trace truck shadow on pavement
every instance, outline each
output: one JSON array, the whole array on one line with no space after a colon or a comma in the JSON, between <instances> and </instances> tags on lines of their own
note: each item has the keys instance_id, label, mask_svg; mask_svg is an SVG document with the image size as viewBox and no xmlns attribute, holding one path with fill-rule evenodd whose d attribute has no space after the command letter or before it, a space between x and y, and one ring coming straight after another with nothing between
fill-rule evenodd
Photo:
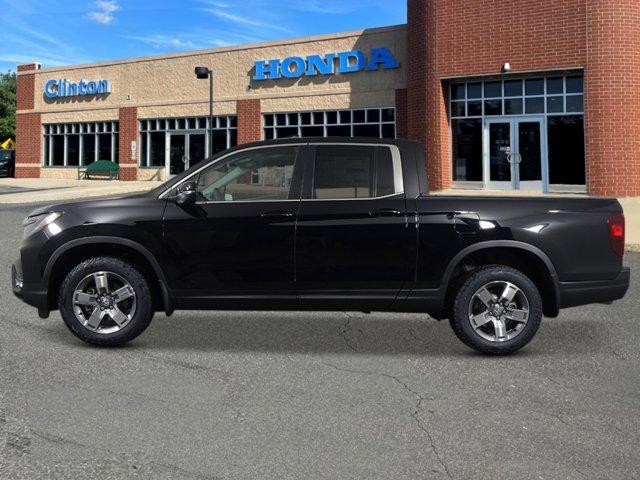
<instances>
[{"instance_id":1,"label":"truck shadow on pavement","mask_svg":"<svg viewBox=\"0 0 640 480\"><path fill-rule=\"evenodd\" d=\"M330 353L356 355L361 354L427 356L479 356L456 338L447 321L438 322L426 316L405 314L317 313L273 312L179 312L170 318L157 314L147 331L129 344L119 348L135 350L218 352L248 352L310 354ZM544 320L535 339L515 356L567 354L603 351L607 348L606 342L599 336L595 324L593 335L589 335L590 325L583 320L566 318ZM47 333L63 344L84 345L67 331L55 313ZM574 333L579 327L584 334L578 337Z\"/></svg>"}]
</instances>

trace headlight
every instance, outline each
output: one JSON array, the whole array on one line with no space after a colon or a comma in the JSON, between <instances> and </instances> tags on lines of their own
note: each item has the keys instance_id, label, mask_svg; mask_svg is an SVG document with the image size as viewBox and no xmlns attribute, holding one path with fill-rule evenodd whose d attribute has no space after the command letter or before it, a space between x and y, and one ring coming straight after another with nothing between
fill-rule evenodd
<instances>
[{"instance_id":1,"label":"headlight","mask_svg":"<svg viewBox=\"0 0 640 480\"><path fill-rule=\"evenodd\" d=\"M48 228L50 234L53 235L60 234L61 228L54 222L63 216L64 212L54 212L28 217L23 221L24 230L23 235L23 239L46 228Z\"/></svg>"}]
</instances>

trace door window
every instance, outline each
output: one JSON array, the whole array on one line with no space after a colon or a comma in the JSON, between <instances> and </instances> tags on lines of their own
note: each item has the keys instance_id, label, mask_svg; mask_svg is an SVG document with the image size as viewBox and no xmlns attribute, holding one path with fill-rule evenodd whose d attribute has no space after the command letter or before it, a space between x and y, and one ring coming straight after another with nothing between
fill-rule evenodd
<instances>
[{"instance_id":1,"label":"door window","mask_svg":"<svg viewBox=\"0 0 640 480\"><path fill-rule=\"evenodd\" d=\"M198 173L197 186L198 195L202 201L257 201L284 200L288 199L297 152L297 146L288 146L257 149L241 152L211 166Z\"/></svg>"},{"instance_id":2,"label":"door window","mask_svg":"<svg viewBox=\"0 0 640 480\"><path fill-rule=\"evenodd\" d=\"M389 147L377 147L338 145L322 145L316 147L313 189L313 198L320 199L348 199L380 197L402 192L396 190L393 160Z\"/></svg>"}]
</instances>

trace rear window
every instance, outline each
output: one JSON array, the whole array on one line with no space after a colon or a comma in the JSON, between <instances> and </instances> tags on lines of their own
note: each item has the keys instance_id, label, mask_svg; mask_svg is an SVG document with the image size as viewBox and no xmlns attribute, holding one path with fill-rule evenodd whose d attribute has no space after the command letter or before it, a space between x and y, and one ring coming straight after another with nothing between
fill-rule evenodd
<instances>
[{"instance_id":1,"label":"rear window","mask_svg":"<svg viewBox=\"0 0 640 480\"><path fill-rule=\"evenodd\" d=\"M395 192L394 172L392 155L389 147L337 145L318 145L316 149L313 192L315 199L346 199L371 198L385 196L401 192Z\"/></svg>"}]
</instances>

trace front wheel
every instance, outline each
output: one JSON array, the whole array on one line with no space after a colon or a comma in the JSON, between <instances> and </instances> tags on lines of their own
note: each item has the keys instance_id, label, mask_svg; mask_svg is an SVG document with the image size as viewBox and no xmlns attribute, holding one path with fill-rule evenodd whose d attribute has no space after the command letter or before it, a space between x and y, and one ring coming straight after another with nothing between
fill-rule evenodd
<instances>
[{"instance_id":1,"label":"front wheel","mask_svg":"<svg viewBox=\"0 0 640 480\"><path fill-rule=\"evenodd\" d=\"M542 302L540 294L536 286L529 278L519 271L509 267L497 265L482 268L472 273L460 287L455 295L450 323L457 337L470 347L482 353L499 354L513 353L531 341L538 329L542 319Z\"/></svg>"},{"instance_id":2,"label":"front wheel","mask_svg":"<svg viewBox=\"0 0 640 480\"><path fill-rule=\"evenodd\" d=\"M143 332L149 324L153 315L151 294L146 279L135 267L117 258L107 257L98 257L83 261L68 274L61 286L58 301L60 312L65 323L74 335L89 343L104 346L113 346L120 345L132 340Z\"/></svg>"}]
</instances>

